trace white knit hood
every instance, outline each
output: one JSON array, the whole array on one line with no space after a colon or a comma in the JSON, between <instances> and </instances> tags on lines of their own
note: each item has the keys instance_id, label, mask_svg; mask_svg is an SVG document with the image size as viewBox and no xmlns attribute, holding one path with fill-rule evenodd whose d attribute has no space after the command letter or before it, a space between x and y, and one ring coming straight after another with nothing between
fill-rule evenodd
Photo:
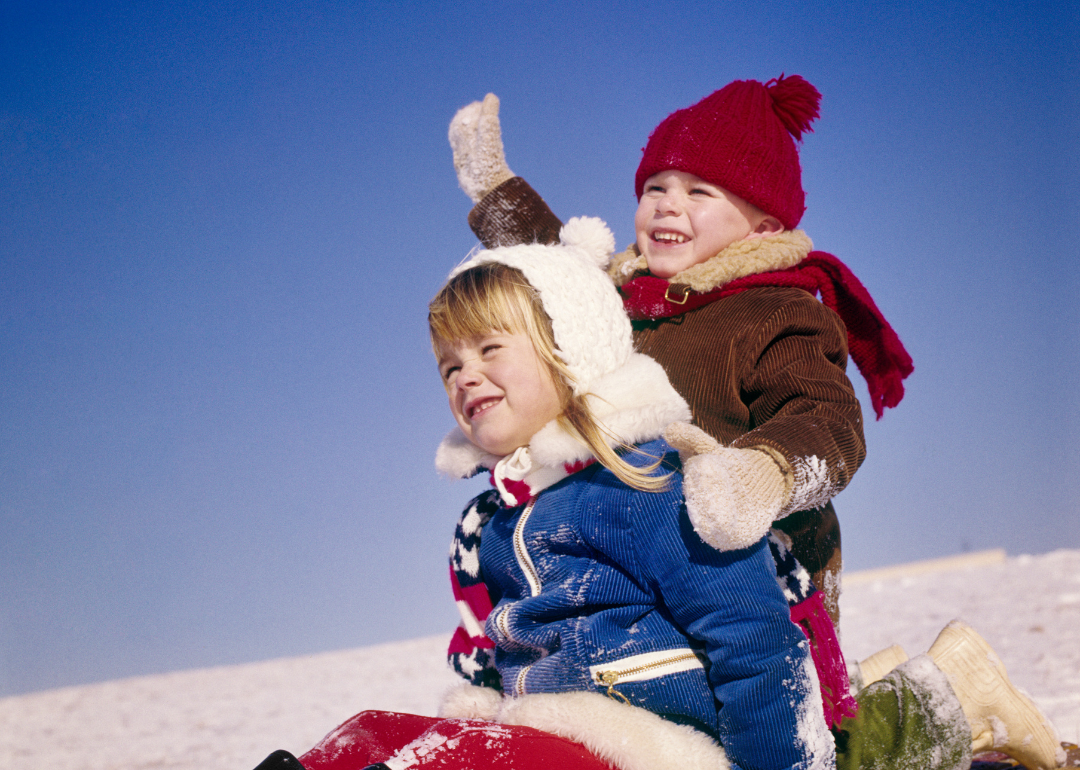
<instances>
[{"instance_id":1,"label":"white knit hood","mask_svg":"<svg viewBox=\"0 0 1080 770\"><path fill-rule=\"evenodd\" d=\"M552 324L557 352L575 379L574 395L586 395L595 416L613 436L611 444L634 444L657 438L670 422L690 419L689 407L673 388L662 368L652 359L633 350L632 329L618 293L604 269L614 249L614 237L603 221L596 218L573 218L561 229L559 245L527 244L479 251L453 270L450 278L469 268L488 263L500 263L518 269L538 292ZM537 433L528 446L534 462L547 468L593 458L586 446L564 430L555 419ZM480 467L493 468L500 458L486 453L469 442L457 427L442 441L435 457L438 471L457 478L472 475Z\"/></svg>"}]
</instances>

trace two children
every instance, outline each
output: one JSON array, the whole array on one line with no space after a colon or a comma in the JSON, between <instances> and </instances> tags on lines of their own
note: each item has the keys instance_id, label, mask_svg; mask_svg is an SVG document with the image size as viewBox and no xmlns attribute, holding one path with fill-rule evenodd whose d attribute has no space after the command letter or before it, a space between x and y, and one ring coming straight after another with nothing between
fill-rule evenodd
<instances>
[{"instance_id":1,"label":"two children","mask_svg":"<svg viewBox=\"0 0 1080 770\"><path fill-rule=\"evenodd\" d=\"M845 486L864 456L861 413L844 370L849 350L868 382L876 413L899 402L911 360L858 281L832 256L816 251L796 227L804 209L795 141L817 115L819 94L801 78L737 82L665 120L652 134L637 174L636 247L608 262L614 239L597 221L573 220L564 229L543 202L505 166L494 97L461 112L450 129L460 181L478 204L469 221L489 248L459 267L429 308L432 340L457 428L440 446L436 466L454 476L490 471L494 488L471 502L458 523L450 558L461 621L450 659L469 683L447 695L439 719L367 711L346 722L300 759L278 752L259 767L352 770L374 763L383 768L561 767L573 770L699 768L966 768L974 751L998 749L1034 768L1053 768L1063 760L1052 729L1031 702L1012 686L991 648L968 626L950 623L926 655L904 662L859 692L857 713L823 715L819 674L791 609L810 580L781 543L765 538L774 521L832 598L838 592L839 536L829 499Z\"/></svg>"},{"instance_id":2,"label":"two children","mask_svg":"<svg viewBox=\"0 0 1080 770\"><path fill-rule=\"evenodd\" d=\"M669 422L688 418L688 408L655 360L634 351L629 324L614 287L597 266L613 248L611 234L596 221L571 220L558 246L528 245L480 252L458 269L429 307L432 339L456 428L439 447L436 463L443 472L464 476L490 470L494 488L473 500L462 515L452 556L467 634L491 640L487 658L469 657L471 683L449 693L439 718L365 711L339 727L299 760L284 752L273 753L259 769L358 770L365 767L467 770L482 767L653 770L696 768L806 768L915 767L932 770L967 766L973 748L1004 735L1005 749L1036 767L1054 767L1054 737L1036 709L1012 687L989 647L965 625L950 625L927 655L909 661L859 694L859 715L844 722L834 741L825 724L806 640L793 623L764 537L744 548L721 551L704 543L691 527L684 499L679 457L659 436ZM486 616L474 613L480 593L489 601Z\"/></svg>"},{"instance_id":3,"label":"two children","mask_svg":"<svg viewBox=\"0 0 1080 770\"><path fill-rule=\"evenodd\" d=\"M682 428L668 436L687 459L687 496L696 530L717 548L738 548L756 540L772 525L783 532L795 556L810 571L834 622L838 621L840 533L831 498L847 485L865 455L861 409L844 370L849 352L866 378L876 414L899 402L911 364L909 356L862 286L836 258L817 250L797 226L805 208L796 143L818 115L819 93L801 77L782 77L771 82L737 81L665 119L650 136L634 181L639 204L635 219L636 244L612 260L609 271L633 320L636 348L658 360L689 404L698 430ZM462 109L451 124L450 137L460 184L477 204L469 216L470 224L485 246L554 241L560 222L524 180L513 176L504 160L494 95Z\"/></svg>"}]
</instances>

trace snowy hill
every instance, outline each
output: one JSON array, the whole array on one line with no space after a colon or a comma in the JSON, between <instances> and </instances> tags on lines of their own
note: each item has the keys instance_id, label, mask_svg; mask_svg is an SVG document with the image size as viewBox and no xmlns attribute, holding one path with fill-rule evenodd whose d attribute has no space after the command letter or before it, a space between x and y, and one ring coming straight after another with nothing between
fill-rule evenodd
<instances>
[{"instance_id":1,"label":"snowy hill","mask_svg":"<svg viewBox=\"0 0 1080 770\"><path fill-rule=\"evenodd\" d=\"M249 770L274 748L286 748L299 755L342 720L365 708L434 713L441 691L454 680L444 665L445 633L431 637L352 650L230 667L179 672L42 692L0 700L0 768L7 770L172 770ZM895 641L913 655L925 651L946 621L961 616L977 628L1001 654L1015 683L1029 692L1055 723L1063 739L1077 742L1080 737L1080 549L1007 558L999 551L846 576L842 606L843 646L848 657L858 660Z\"/></svg>"}]
</instances>

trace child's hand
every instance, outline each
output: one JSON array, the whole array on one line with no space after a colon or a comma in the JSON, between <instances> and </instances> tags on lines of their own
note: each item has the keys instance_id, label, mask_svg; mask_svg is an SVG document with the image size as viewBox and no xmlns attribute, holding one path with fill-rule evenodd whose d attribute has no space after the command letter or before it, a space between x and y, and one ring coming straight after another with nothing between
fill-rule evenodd
<instances>
[{"instance_id":1,"label":"child's hand","mask_svg":"<svg viewBox=\"0 0 1080 770\"><path fill-rule=\"evenodd\" d=\"M664 437L671 446L679 451L683 466L684 490L688 513L695 530L705 542L722 551L741 549L754 544L767 533L787 499L791 484L776 460L767 451L724 447L702 430L686 423L673 423L664 431Z\"/></svg>"},{"instance_id":2,"label":"child's hand","mask_svg":"<svg viewBox=\"0 0 1080 770\"><path fill-rule=\"evenodd\" d=\"M460 186L475 203L500 184L513 177L513 173L506 164L498 115L500 101L494 94L488 93L482 102L474 102L460 109L452 119L449 129L449 139L453 152L453 159Z\"/></svg>"}]
</instances>

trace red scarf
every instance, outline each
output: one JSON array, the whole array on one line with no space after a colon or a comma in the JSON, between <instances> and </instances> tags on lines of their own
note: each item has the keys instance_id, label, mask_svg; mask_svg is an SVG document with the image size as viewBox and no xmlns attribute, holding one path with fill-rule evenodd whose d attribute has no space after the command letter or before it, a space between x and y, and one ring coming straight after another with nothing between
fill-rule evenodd
<instances>
[{"instance_id":1,"label":"red scarf","mask_svg":"<svg viewBox=\"0 0 1080 770\"><path fill-rule=\"evenodd\" d=\"M903 380L914 370L912 360L894 330L885 319L864 286L838 258L825 252L813 251L797 264L789 268L742 277L703 294L649 275L636 277L620 287L626 310L632 320L649 320L676 316L723 298L752 288L767 287L789 287L800 288L821 299L822 303L837 313L846 327L848 346L851 357L866 380L873 407L879 420L885 409L895 407L904 396Z\"/></svg>"}]
</instances>

